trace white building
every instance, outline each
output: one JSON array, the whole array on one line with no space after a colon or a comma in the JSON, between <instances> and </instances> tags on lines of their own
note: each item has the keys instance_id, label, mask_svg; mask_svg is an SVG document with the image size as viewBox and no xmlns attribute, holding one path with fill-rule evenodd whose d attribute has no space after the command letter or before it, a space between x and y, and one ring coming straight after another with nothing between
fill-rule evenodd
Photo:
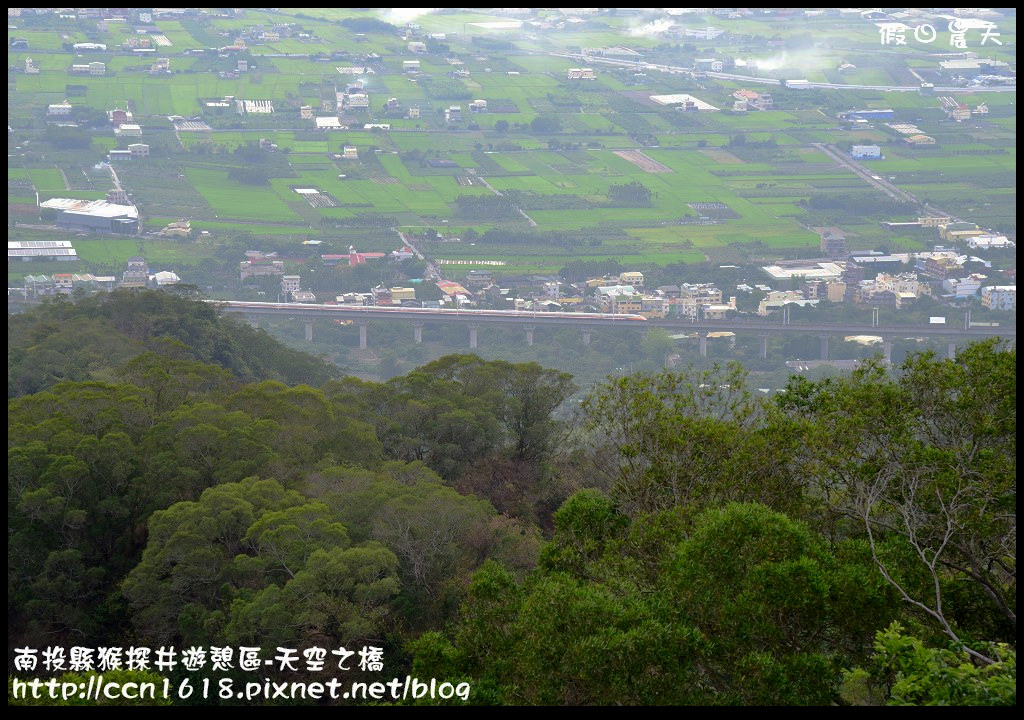
<instances>
[{"instance_id":1,"label":"white building","mask_svg":"<svg viewBox=\"0 0 1024 720\"><path fill-rule=\"evenodd\" d=\"M591 68L571 68L567 70L567 79L573 80L596 79L596 72Z\"/></svg>"},{"instance_id":2,"label":"white building","mask_svg":"<svg viewBox=\"0 0 1024 720\"><path fill-rule=\"evenodd\" d=\"M988 286L981 289L982 302L984 307L995 310L1002 310L1015 311L1016 305L1016 287L1015 286Z\"/></svg>"},{"instance_id":3,"label":"white building","mask_svg":"<svg viewBox=\"0 0 1024 720\"><path fill-rule=\"evenodd\" d=\"M123 124L114 129L115 135L122 136L142 136L142 131L141 126L134 124Z\"/></svg>"},{"instance_id":4,"label":"white building","mask_svg":"<svg viewBox=\"0 0 1024 720\"><path fill-rule=\"evenodd\" d=\"M712 40L722 35L725 31L721 29L709 26L702 28L683 28L683 37L704 40ZM723 68L721 61L714 60L709 68L713 71L719 71Z\"/></svg>"},{"instance_id":5,"label":"white building","mask_svg":"<svg viewBox=\"0 0 1024 720\"><path fill-rule=\"evenodd\" d=\"M644 276L642 272L636 271L627 271L619 274L618 279L620 285L626 285L636 287L642 287L644 283Z\"/></svg>"},{"instance_id":6,"label":"white building","mask_svg":"<svg viewBox=\"0 0 1024 720\"><path fill-rule=\"evenodd\" d=\"M817 304L818 300L807 300L801 291L770 291L766 296L759 304L758 313L763 316L768 315L771 311L779 309L788 304L796 304L800 305L809 304Z\"/></svg>"},{"instance_id":7,"label":"white building","mask_svg":"<svg viewBox=\"0 0 1024 720\"><path fill-rule=\"evenodd\" d=\"M53 116L69 115L72 109L72 105L66 101L58 104L51 104L47 106L47 114Z\"/></svg>"},{"instance_id":8,"label":"white building","mask_svg":"<svg viewBox=\"0 0 1024 720\"><path fill-rule=\"evenodd\" d=\"M943 289L947 292L953 294L957 297L970 297L977 294L981 286L981 282L985 277L973 274L964 278L952 278L943 280L942 285Z\"/></svg>"},{"instance_id":9,"label":"white building","mask_svg":"<svg viewBox=\"0 0 1024 720\"><path fill-rule=\"evenodd\" d=\"M47 241L8 241L8 259L9 263L16 261L31 261L35 260L52 261L78 261L78 256L70 241L62 240L51 240Z\"/></svg>"},{"instance_id":10,"label":"white building","mask_svg":"<svg viewBox=\"0 0 1024 720\"><path fill-rule=\"evenodd\" d=\"M919 296L926 293L928 285L920 282L915 273L903 273L894 275L885 273L879 273L874 280L874 288L872 293L891 292L897 295L908 294Z\"/></svg>"},{"instance_id":11,"label":"white building","mask_svg":"<svg viewBox=\"0 0 1024 720\"><path fill-rule=\"evenodd\" d=\"M971 112L968 106L964 105L958 105L947 111L948 116L956 122L963 122L970 119L971 115Z\"/></svg>"},{"instance_id":12,"label":"white building","mask_svg":"<svg viewBox=\"0 0 1024 720\"><path fill-rule=\"evenodd\" d=\"M284 275L282 278L282 286L281 284L282 293L298 292L301 288L301 277L297 275Z\"/></svg>"},{"instance_id":13,"label":"white building","mask_svg":"<svg viewBox=\"0 0 1024 720\"><path fill-rule=\"evenodd\" d=\"M614 312L617 304L620 299L631 299L639 294L634 287L625 285L610 285L612 286L597 287L595 293L597 299L602 309Z\"/></svg>"},{"instance_id":14,"label":"white building","mask_svg":"<svg viewBox=\"0 0 1024 720\"><path fill-rule=\"evenodd\" d=\"M369 108L369 98L367 94L359 93L353 93L343 95L343 108L349 109L364 108Z\"/></svg>"},{"instance_id":15,"label":"white building","mask_svg":"<svg viewBox=\"0 0 1024 720\"><path fill-rule=\"evenodd\" d=\"M677 93L678 94L656 95L649 96L650 100L661 105L674 105L679 107L679 109L705 112L718 110L718 108L689 94Z\"/></svg>"},{"instance_id":16,"label":"white building","mask_svg":"<svg viewBox=\"0 0 1024 720\"><path fill-rule=\"evenodd\" d=\"M724 64L722 60L705 58L706 59L695 59L695 69L716 72L721 72L724 68Z\"/></svg>"},{"instance_id":17,"label":"white building","mask_svg":"<svg viewBox=\"0 0 1024 720\"><path fill-rule=\"evenodd\" d=\"M809 280L834 280L839 278L843 273L844 268L838 264L829 262L823 263L811 263L803 264L792 262L784 266L778 265L762 266L763 270L776 280L787 280L794 277L798 277Z\"/></svg>"},{"instance_id":18,"label":"white building","mask_svg":"<svg viewBox=\"0 0 1024 720\"><path fill-rule=\"evenodd\" d=\"M251 114L270 114L274 112L273 102L270 100L246 100L236 99L236 111L240 114L246 113Z\"/></svg>"},{"instance_id":19,"label":"white building","mask_svg":"<svg viewBox=\"0 0 1024 720\"><path fill-rule=\"evenodd\" d=\"M850 154L852 158L860 159L881 159L882 157L881 148L876 145L853 145Z\"/></svg>"},{"instance_id":20,"label":"white building","mask_svg":"<svg viewBox=\"0 0 1024 720\"><path fill-rule=\"evenodd\" d=\"M982 235L969 238L966 243L971 249L1007 249L1015 247L1015 243L1011 241L1004 235Z\"/></svg>"},{"instance_id":21,"label":"white building","mask_svg":"<svg viewBox=\"0 0 1024 720\"><path fill-rule=\"evenodd\" d=\"M150 281L158 287L169 285L177 284L181 282L180 277L171 271L161 271L150 276Z\"/></svg>"},{"instance_id":22,"label":"white building","mask_svg":"<svg viewBox=\"0 0 1024 720\"><path fill-rule=\"evenodd\" d=\"M707 304L701 305L701 313L704 320L715 320L726 319L728 311L736 311L736 300L735 296L729 296L729 303Z\"/></svg>"}]
</instances>

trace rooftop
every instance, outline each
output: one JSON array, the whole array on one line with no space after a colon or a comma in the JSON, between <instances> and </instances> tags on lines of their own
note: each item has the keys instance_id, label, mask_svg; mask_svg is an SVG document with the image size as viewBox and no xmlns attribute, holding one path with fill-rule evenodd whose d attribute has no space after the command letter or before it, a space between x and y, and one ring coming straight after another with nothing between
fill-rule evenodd
<instances>
[{"instance_id":1,"label":"rooftop","mask_svg":"<svg viewBox=\"0 0 1024 720\"><path fill-rule=\"evenodd\" d=\"M93 201L77 199L59 198L53 198L41 203L40 207L99 217L114 218L126 217L138 219L138 212L134 205L117 205L99 200Z\"/></svg>"}]
</instances>

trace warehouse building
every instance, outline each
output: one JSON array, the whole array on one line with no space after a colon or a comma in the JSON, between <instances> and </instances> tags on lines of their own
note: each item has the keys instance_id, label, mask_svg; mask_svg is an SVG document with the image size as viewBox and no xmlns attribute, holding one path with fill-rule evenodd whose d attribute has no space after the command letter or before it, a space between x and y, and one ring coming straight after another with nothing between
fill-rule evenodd
<instances>
[{"instance_id":1,"label":"warehouse building","mask_svg":"<svg viewBox=\"0 0 1024 720\"><path fill-rule=\"evenodd\" d=\"M856 159L884 159L879 145L852 145L850 156Z\"/></svg>"},{"instance_id":2,"label":"warehouse building","mask_svg":"<svg viewBox=\"0 0 1024 720\"><path fill-rule=\"evenodd\" d=\"M60 198L54 198L41 203L40 208L57 212L56 221L58 225L98 232L105 232L121 234L136 234L139 228L138 211L134 205L117 205L104 201L94 201Z\"/></svg>"},{"instance_id":3,"label":"warehouse building","mask_svg":"<svg viewBox=\"0 0 1024 720\"><path fill-rule=\"evenodd\" d=\"M58 261L71 262L79 260L77 254L70 241L62 240L52 241L8 241L8 257L9 263L17 261Z\"/></svg>"},{"instance_id":4,"label":"warehouse building","mask_svg":"<svg viewBox=\"0 0 1024 720\"><path fill-rule=\"evenodd\" d=\"M866 121L888 119L892 119L895 115L894 110L890 108L884 109L873 109L853 110L837 114L838 119L845 121L866 120Z\"/></svg>"}]
</instances>

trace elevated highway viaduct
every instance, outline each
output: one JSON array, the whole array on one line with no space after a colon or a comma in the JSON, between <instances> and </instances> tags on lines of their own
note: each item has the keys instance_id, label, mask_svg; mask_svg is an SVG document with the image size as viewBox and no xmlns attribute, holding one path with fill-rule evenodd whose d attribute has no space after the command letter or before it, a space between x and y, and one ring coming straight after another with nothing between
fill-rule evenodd
<instances>
[{"instance_id":1,"label":"elevated highway viaduct","mask_svg":"<svg viewBox=\"0 0 1024 720\"><path fill-rule=\"evenodd\" d=\"M1016 327L1001 327L936 324L876 324L811 322L793 323L775 320L724 319L720 320L649 319L637 315L584 313L412 308L403 307L212 301L224 312L242 314L251 318L270 317L301 320L305 323L307 341L313 341L313 323L320 320L355 322L360 330L360 349L367 349L369 321L399 321L413 323L415 342L422 342L422 329L425 323L457 323L466 325L469 332L469 348L477 348L477 329L484 323L519 328L524 331L527 344L532 345L536 326L551 326L580 329L584 344L589 344L593 329L634 329L645 332L651 328L663 328L669 331L697 333L701 355L706 356L708 334L722 332L756 335L760 338L761 357L767 357L767 340L769 336L781 334L818 334L821 359L828 360L830 339L835 336L866 335L881 337L885 359L890 362L893 340L900 337L927 337L947 340L948 357L955 357L956 344L998 335L1015 343Z\"/></svg>"}]
</instances>

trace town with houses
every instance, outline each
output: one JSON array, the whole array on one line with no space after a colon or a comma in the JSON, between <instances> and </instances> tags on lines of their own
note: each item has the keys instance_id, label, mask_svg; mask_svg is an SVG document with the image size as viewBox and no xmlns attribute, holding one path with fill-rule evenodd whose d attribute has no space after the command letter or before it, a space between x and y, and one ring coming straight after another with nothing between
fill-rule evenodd
<instances>
[{"instance_id":1,"label":"town with houses","mask_svg":"<svg viewBox=\"0 0 1024 720\"><path fill-rule=\"evenodd\" d=\"M627 271L571 283L558 276L498 276L486 270L471 270L456 280L435 280L441 295L438 300L417 300L415 287L375 287L370 291L322 298L301 287L301 275L288 273L286 260L274 252L248 251L239 265L239 282L251 277L280 277L279 302L444 308L482 308L540 312L592 312L639 315L649 318L679 317L694 320L720 320L738 315L737 296L758 294L756 314L765 317L788 306L813 307L822 302L845 303L897 310L910 307L923 295L954 307L976 298L987 309L1006 311L1016 310L1015 270L991 273L991 262L981 257L993 250L1013 250L1016 244L1005 236L972 223L950 222L948 218L921 217L918 226L934 228L939 241L931 251L891 254L867 251L846 253L841 230L820 227L822 259L786 261L760 267L754 283L721 288L710 282L684 283L651 287L640 271ZM121 277L84 274L25 275L23 295L69 294L79 287L88 292L124 287L164 287L182 282L175 272L168 270L150 273L143 257L132 257ZM54 198L45 206L62 212L56 222L78 230L130 231L138 214L134 206L97 201L85 204ZM8 242L9 263L40 258L72 263L78 259L71 240ZM325 254L320 257L326 267L345 265L351 267L383 259L408 260L421 255L408 244L389 253L360 253L352 246L347 254ZM189 233L188 221L168 225L163 234Z\"/></svg>"}]
</instances>

